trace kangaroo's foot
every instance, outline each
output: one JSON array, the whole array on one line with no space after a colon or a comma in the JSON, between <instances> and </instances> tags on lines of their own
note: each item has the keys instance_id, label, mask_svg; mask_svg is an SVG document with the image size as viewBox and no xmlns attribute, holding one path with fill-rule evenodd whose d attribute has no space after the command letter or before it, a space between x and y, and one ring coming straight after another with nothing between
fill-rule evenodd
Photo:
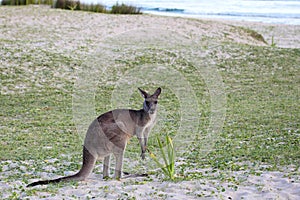
<instances>
[{"instance_id":1,"label":"kangaroo's foot","mask_svg":"<svg viewBox=\"0 0 300 200\"><path fill-rule=\"evenodd\" d=\"M123 179L130 178L143 177L149 177L149 175L145 173L143 174L129 174L129 172L126 176L122 177Z\"/></svg>"}]
</instances>

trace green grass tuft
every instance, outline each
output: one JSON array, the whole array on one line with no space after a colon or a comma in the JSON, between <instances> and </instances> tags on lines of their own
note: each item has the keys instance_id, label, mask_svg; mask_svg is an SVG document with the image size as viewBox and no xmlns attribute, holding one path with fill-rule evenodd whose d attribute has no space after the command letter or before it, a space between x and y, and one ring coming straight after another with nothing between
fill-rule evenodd
<instances>
[{"instance_id":1,"label":"green grass tuft","mask_svg":"<svg viewBox=\"0 0 300 200\"><path fill-rule=\"evenodd\" d=\"M128 5L121 3L123 4L116 3L116 4L112 6L112 8L110 12L113 14L141 14L140 8L134 6Z\"/></svg>"},{"instance_id":2,"label":"green grass tuft","mask_svg":"<svg viewBox=\"0 0 300 200\"><path fill-rule=\"evenodd\" d=\"M164 163L160 163L159 159L153 153L149 151L150 157L154 160L157 165L163 172L168 179L173 180L175 179L175 152L173 142L170 136L168 135L166 135L165 140L166 138L165 144L166 142L167 151L167 155L165 152L163 144L158 135L157 137L156 137L160 152L163 159Z\"/></svg>"}]
</instances>

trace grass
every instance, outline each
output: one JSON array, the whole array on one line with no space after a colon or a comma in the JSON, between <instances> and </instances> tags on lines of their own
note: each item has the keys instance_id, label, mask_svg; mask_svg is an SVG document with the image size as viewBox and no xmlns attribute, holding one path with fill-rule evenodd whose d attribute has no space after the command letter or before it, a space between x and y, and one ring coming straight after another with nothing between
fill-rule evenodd
<instances>
[{"instance_id":1,"label":"grass","mask_svg":"<svg viewBox=\"0 0 300 200\"><path fill-rule=\"evenodd\" d=\"M60 9L72 10L72 11L76 10L77 11L86 11L100 13L106 13L108 12L105 6L101 4L91 4L83 3L79 1L69 0L57 0L54 5L53 8Z\"/></svg>"},{"instance_id":2,"label":"grass","mask_svg":"<svg viewBox=\"0 0 300 200\"><path fill-rule=\"evenodd\" d=\"M167 134L166 136L166 140L165 144L167 148L167 155L165 152L164 147L162 142L158 136L156 137L159 148L164 162L162 163L161 164L159 158L151 152L149 150L150 157L154 160L157 165L163 172L167 178L167 179L174 180L175 178L175 152L173 142L171 138Z\"/></svg>"},{"instance_id":3,"label":"grass","mask_svg":"<svg viewBox=\"0 0 300 200\"><path fill-rule=\"evenodd\" d=\"M271 41L271 47L276 47L276 44L274 40L274 36L272 36Z\"/></svg>"},{"instance_id":4,"label":"grass","mask_svg":"<svg viewBox=\"0 0 300 200\"><path fill-rule=\"evenodd\" d=\"M128 5L127 5L123 3L122 4L116 3L116 4L112 6L110 13L115 14L141 14L141 9L134 6Z\"/></svg>"},{"instance_id":5,"label":"grass","mask_svg":"<svg viewBox=\"0 0 300 200\"><path fill-rule=\"evenodd\" d=\"M208 164L220 169L231 169L234 163L245 163L250 160L253 165L268 164L269 170L278 170L280 166L289 165L294 165L299 166L294 160L299 160L299 155L295 152L299 152L299 123L297 120L299 113L297 107L299 94L296 89L299 82L296 77L300 74L295 64L298 62L296 58L286 57L282 55L299 56L299 49L281 49L271 50L267 48L254 48L245 46L238 50L244 52L250 51L253 56L249 56L245 59L242 53L237 53L236 59L224 61L218 65L222 68L226 77L225 82L228 87L228 106L226 116L226 124L223 130L222 136L217 144L221 147L210 155L218 160L207 160ZM196 154L190 154L192 160L197 159ZM231 48L231 52L234 53L234 48ZM271 62L265 58L271 58ZM196 144L195 149L200 148Z\"/></svg>"},{"instance_id":6,"label":"grass","mask_svg":"<svg viewBox=\"0 0 300 200\"><path fill-rule=\"evenodd\" d=\"M240 30L242 30L246 32L248 34L253 38L259 41L261 41L266 44L267 44L267 43L262 35L255 31L248 28L246 28L240 27Z\"/></svg>"},{"instance_id":7,"label":"grass","mask_svg":"<svg viewBox=\"0 0 300 200\"><path fill-rule=\"evenodd\" d=\"M289 168L289 176L299 176L300 151L299 122L299 74L299 61L300 49L288 49L266 46L252 46L229 41L220 43L215 49L208 50L208 56L213 59L224 81L227 99L226 110L226 118L222 132L218 135L214 148L205 156L198 152L206 146L200 142L206 136L211 114L211 105L210 94L204 80L197 72L197 68L182 56L177 49L171 52L162 48L146 47L139 51L125 46L115 52L121 52L112 63L106 63L109 67L96 86L95 101L96 113L99 114L114 108L110 101L118 80L125 77L130 70L149 64L167 66L180 72L189 83L194 91L198 102L200 125L193 120L188 121L197 131L186 130L185 134L195 140L186 146L187 151L176 155L180 162L176 167L176 173L184 180L199 180L208 178L231 182L236 186L241 182L227 172L236 171L258 175L263 171L284 171ZM1 81L0 110L1 126L0 143L0 171L5 183L17 182L26 183L31 179L40 177L42 172L58 175L63 175L66 170L76 171L81 163L82 140L78 135L73 121L72 98L77 71L85 66L82 65L88 54L99 42L95 36L87 36L89 40L74 39L75 35L69 29L72 24L63 29L63 23L69 23L75 17L79 18L85 14L70 12L64 16L65 11L41 10L29 11L27 16L52 17L63 15L65 19L54 32L64 43L63 47L58 46L57 37L53 37L51 25L41 28L19 24L11 24L1 25L2 34L0 40L0 77ZM176 139L176 132L179 128L181 102L170 88L162 84L163 90L159 103L161 110L160 129L154 129L149 144L154 154L158 155L160 145L156 142L156 135L163 139L160 133L167 134ZM134 137L128 146L125 157L124 170L132 172L138 171L145 172L145 163L139 160L139 147L138 142ZM141 108L141 98L137 90L132 91L129 103L123 107ZM152 92L157 86L149 81L140 85ZM15 189L11 189L11 198L18 198L20 185L16 184ZM55 194L60 186L50 186L46 191ZM41 188L25 192L30 193L45 191ZM55 167L53 171L45 169L46 166ZM12 14L18 8L12 8L8 13ZM198 169L208 169L201 174ZM10 35L13 30L17 37ZM134 160L138 163L131 167ZM210 38L205 38L204 45ZM49 163L53 158L58 160ZM9 14L3 17L10 18Z\"/></svg>"}]
</instances>

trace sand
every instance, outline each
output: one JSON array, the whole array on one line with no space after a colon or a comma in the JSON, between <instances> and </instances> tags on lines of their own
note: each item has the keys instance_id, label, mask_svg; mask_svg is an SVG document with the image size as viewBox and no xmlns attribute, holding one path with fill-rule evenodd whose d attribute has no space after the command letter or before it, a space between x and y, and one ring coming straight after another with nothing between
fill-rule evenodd
<instances>
[{"instance_id":1,"label":"sand","mask_svg":"<svg viewBox=\"0 0 300 200\"><path fill-rule=\"evenodd\" d=\"M234 177L235 181L204 178L197 180L170 182L172 181L164 181L152 174L147 178L142 177L117 180L112 179L104 181L102 179L102 175L94 172L101 171L102 164L97 165L95 170L88 180L74 184L65 184L58 187L54 186L37 186L33 189L25 188L26 184L22 180L34 172L27 166L35 161L27 162L19 162L5 161L1 163L3 167L0 175L1 199L11 199L14 194L22 199L49 199L53 200L68 199L247 199L251 200L256 199L298 200L300 196L300 181L298 176L286 175L289 173L281 172L277 172L263 171L259 174L252 174L246 171L232 172L227 172L230 177ZM48 162L44 172L38 174L42 179L57 178L55 174L56 169L51 167L51 162L58 161L57 160ZM20 176L20 180L9 181L10 176ZM75 172L65 172L66 176ZM202 172L211 169L201 169ZM220 172L216 171L215 173L216 177ZM35 181L40 179L34 179L29 181ZM35 193L29 193L32 189Z\"/></svg>"},{"instance_id":2,"label":"sand","mask_svg":"<svg viewBox=\"0 0 300 200\"><path fill-rule=\"evenodd\" d=\"M87 55L93 51L93 47L98 49L98 45L105 38L122 34L128 32L135 33L131 30L152 30L153 35L162 31L170 31L196 41L202 38L210 38L219 42L232 42L261 46L271 45L272 37L277 47L288 48L300 48L300 26L270 24L202 19L200 20L147 15L127 16L120 16L58 10L53 10L46 6L9 7L0 7L0 39L5 40L16 41L16 45L22 45L17 42L19 38L32 41L28 51L32 50L36 47L44 46L46 51L62 54L73 54L82 56ZM11 199L15 196L24 199L140 199L263 199L288 199L295 200L300 198L300 181L298 176L290 176L288 172L272 172L264 171L256 175L249 172L227 172L230 174L234 173L235 178L241 181L234 185L231 181L204 179L174 182L165 181L151 174L149 178L136 178L102 181L102 175L93 173L87 181L69 185L65 184L53 192L45 189L50 186L38 186L35 192L30 193L23 181L27 174L33 173L28 167L33 161L14 162L10 161L2 161L2 169L0 169L0 199ZM236 29L234 25L253 29L262 34L267 43L256 39L247 33ZM48 166L43 173L38 175L44 179L57 177L54 168ZM10 181L10 176L18 176L21 178ZM74 81L74 75L68 74L67 78ZM63 73L57 72L56 76L66 77ZM2 88L0 92L9 93L8 89ZM20 90L28 86L20 85ZM101 163L96 167L101 169ZM168 38L159 38L164 41ZM3 67L6 61L2 61Z\"/></svg>"}]
</instances>

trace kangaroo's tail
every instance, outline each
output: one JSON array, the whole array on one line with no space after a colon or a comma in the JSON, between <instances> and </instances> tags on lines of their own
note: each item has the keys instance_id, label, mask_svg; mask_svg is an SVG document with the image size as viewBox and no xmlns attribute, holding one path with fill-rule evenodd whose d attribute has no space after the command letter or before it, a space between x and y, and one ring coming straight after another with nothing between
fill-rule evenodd
<instances>
[{"instance_id":1,"label":"kangaroo's tail","mask_svg":"<svg viewBox=\"0 0 300 200\"><path fill-rule=\"evenodd\" d=\"M91 173L94 167L96 160L96 158L88 151L86 147L83 147L83 162L82 167L79 172L74 175L63 177L51 180L45 180L34 182L30 184L27 185L27 187L32 187L38 185L45 185L51 183L58 183L64 181L81 181L86 179Z\"/></svg>"},{"instance_id":2,"label":"kangaroo's tail","mask_svg":"<svg viewBox=\"0 0 300 200\"><path fill-rule=\"evenodd\" d=\"M32 183L27 185L26 187L33 187L39 185L45 185L51 183L58 183L63 181L67 181L76 180L80 181L81 180L77 178L81 178L76 176L78 175L76 174L72 176L63 177L51 180L43 180L35 182Z\"/></svg>"}]
</instances>

